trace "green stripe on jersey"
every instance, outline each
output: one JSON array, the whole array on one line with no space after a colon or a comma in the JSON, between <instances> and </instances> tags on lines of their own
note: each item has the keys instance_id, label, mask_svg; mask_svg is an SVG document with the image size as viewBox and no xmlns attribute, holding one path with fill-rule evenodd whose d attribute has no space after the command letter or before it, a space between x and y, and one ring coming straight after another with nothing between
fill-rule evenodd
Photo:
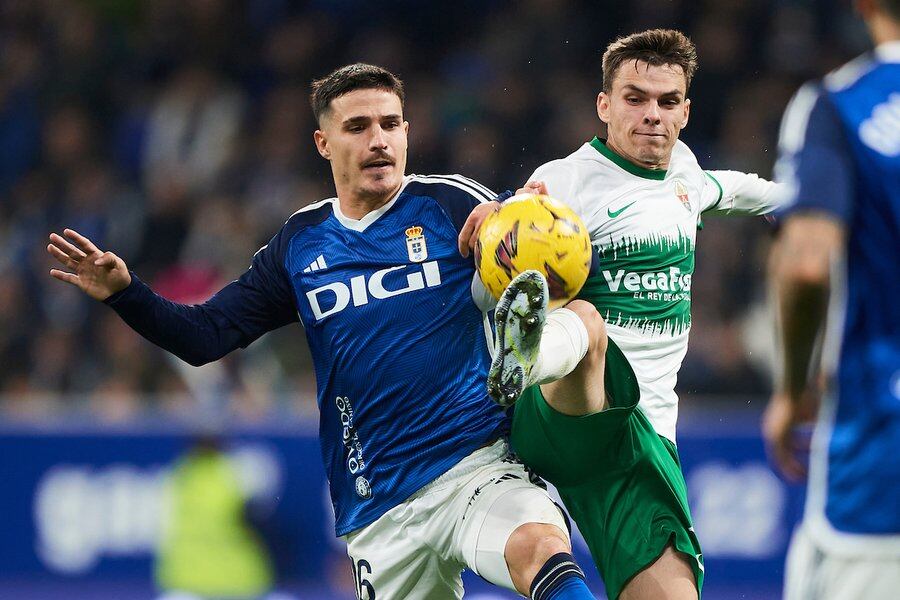
<instances>
[{"instance_id":1,"label":"green stripe on jersey","mask_svg":"<svg viewBox=\"0 0 900 600\"><path fill-rule=\"evenodd\" d=\"M704 171L704 173L709 179L713 181L718 189L718 197L715 203L711 206L707 210L715 209L720 203L723 197L723 189L721 184L709 171Z\"/></svg>"}]
</instances>

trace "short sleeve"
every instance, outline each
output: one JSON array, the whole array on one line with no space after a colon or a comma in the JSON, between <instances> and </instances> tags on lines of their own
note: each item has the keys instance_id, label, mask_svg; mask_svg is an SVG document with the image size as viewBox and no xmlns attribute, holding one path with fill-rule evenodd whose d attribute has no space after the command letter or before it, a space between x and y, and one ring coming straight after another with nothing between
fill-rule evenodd
<instances>
[{"instance_id":1,"label":"short sleeve","mask_svg":"<svg viewBox=\"0 0 900 600\"><path fill-rule=\"evenodd\" d=\"M755 174L735 171L705 171L705 182L701 210L706 213L729 215L758 215L770 213L780 207L783 200L783 186L762 178Z\"/></svg>"},{"instance_id":2,"label":"short sleeve","mask_svg":"<svg viewBox=\"0 0 900 600\"><path fill-rule=\"evenodd\" d=\"M853 207L853 186L854 174L853 163L843 125L836 108L828 95L818 84L807 84L798 91L788 106L782 122L779 141L779 157L775 170L776 178L785 184L785 199L783 208L777 213L780 218L794 213L809 210L825 212L845 223L850 219Z\"/></svg>"},{"instance_id":3,"label":"short sleeve","mask_svg":"<svg viewBox=\"0 0 900 600\"><path fill-rule=\"evenodd\" d=\"M701 213L718 208L721 204L724 192L721 182L713 174L708 171L704 171L704 184L701 193Z\"/></svg>"}]
</instances>

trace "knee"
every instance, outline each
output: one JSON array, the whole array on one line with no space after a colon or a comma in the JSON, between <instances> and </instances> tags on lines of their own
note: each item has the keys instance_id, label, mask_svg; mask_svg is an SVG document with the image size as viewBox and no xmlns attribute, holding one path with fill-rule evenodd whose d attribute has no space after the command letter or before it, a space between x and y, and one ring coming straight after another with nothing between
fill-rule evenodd
<instances>
[{"instance_id":1,"label":"knee","mask_svg":"<svg viewBox=\"0 0 900 600\"><path fill-rule=\"evenodd\" d=\"M601 358L605 355L608 343L607 331L604 319L600 314L594 305L584 300L575 299L564 307L575 313L582 321L588 334L588 356L592 355Z\"/></svg>"},{"instance_id":2,"label":"knee","mask_svg":"<svg viewBox=\"0 0 900 600\"><path fill-rule=\"evenodd\" d=\"M527 523L518 527L512 534L506 544L505 556L511 572L528 573L533 577L550 558L561 552L567 553L571 551L568 537L555 525L539 523ZM531 580L526 577L528 586Z\"/></svg>"}]
</instances>

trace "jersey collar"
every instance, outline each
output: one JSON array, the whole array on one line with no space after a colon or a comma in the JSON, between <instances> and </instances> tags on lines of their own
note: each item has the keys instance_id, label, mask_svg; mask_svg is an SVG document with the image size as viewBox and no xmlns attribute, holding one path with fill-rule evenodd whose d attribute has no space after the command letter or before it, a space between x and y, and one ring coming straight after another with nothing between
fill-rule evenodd
<instances>
[{"instance_id":1,"label":"jersey collar","mask_svg":"<svg viewBox=\"0 0 900 600\"><path fill-rule=\"evenodd\" d=\"M605 141L595 136L590 143L597 151L609 160L624 170L632 174L643 178L655 180L665 180L667 170L653 170L644 168L634 164L616 153L607 147Z\"/></svg>"},{"instance_id":2,"label":"jersey collar","mask_svg":"<svg viewBox=\"0 0 900 600\"><path fill-rule=\"evenodd\" d=\"M894 41L886 42L879 45L875 48L875 54L880 62L889 63L900 63L900 40L896 40Z\"/></svg>"},{"instance_id":3,"label":"jersey collar","mask_svg":"<svg viewBox=\"0 0 900 600\"><path fill-rule=\"evenodd\" d=\"M335 199L333 208L334 214L339 223L348 229L359 232L363 232L370 225L376 221L393 207L399 197L403 192L410 179L406 174L400 188L391 199L387 203L375 210L368 213L358 220L348 217L341 212L339 199Z\"/></svg>"}]
</instances>

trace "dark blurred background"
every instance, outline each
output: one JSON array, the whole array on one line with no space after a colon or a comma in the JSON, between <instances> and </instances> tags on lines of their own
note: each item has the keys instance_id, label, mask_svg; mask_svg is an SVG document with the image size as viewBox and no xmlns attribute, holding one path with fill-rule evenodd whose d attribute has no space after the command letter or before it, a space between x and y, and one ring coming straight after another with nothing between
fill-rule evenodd
<instances>
[{"instance_id":1,"label":"dark blurred background","mask_svg":"<svg viewBox=\"0 0 900 600\"><path fill-rule=\"evenodd\" d=\"M630 2L558 0L459 0L452 2L333 0L0 0L0 468L6 489L0 500L6 533L0 545L0 596L20 598L153 598L151 558L162 537L166 481L198 430L220 437L252 499L264 491L278 517L269 523L277 580L304 598L352 598L354 585L342 545L334 539L315 433L315 382L303 333L298 326L285 328L214 364L194 370L134 335L109 309L48 276L47 235L70 226L118 254L162 295L183 302L200 302L245 270L254 254L298 208L334 194L329 166L313 149L309 81L349 62L366 61L387 67L405 79L410 133L409 173L463 173L497 190L519 187L542 162L566 155L600 131L594 105L601 82L600 56L613 38L650 27L679 27L697 43L701 66L691 88L691 121L683 136L705 167L771 174L780 115L795 88L867 48L868 41L847 0L634 0ZM780 598L781 566L789 532L802 504L801 490L779 481L766 464L758 429L758 409L768 393L771 327L766 310L763 265L770 232L762 218L708 219L698 237L691 346L680 374L681 417L679 441L694 517L707 559L707 598L766 599ZM477 598L509 598L510 594L485 595L474 577L467 584ZM592 590L603 589L588 566ZM579 558L589 566L584 546L577 543Z\"/></svg>"},{"instance_id":2,"label":"dark blurred background","mask_svg":"<svg viewBox=\"0 0 900 600\"><path fill-rule=\"evenodd\" d=\"M407 1L169 0L3 0L0 7L0 413L8 419L32 419L77 408L116 422L143 411L190 412L204 402L243 419L264 417L276 411L304 414L314 410L314 380L300 329L271 336L215 365L198 370L184 368L129 331L109 310L48 277L47 233L69 225L116 253L167 298L198 302L245 270L252 255L299 207L334 194L328 164L316 154L311 136L315 127L307 99L310 80L344 64L361 60L385 66L402 76L408 88L407 116L410 123L410 173L461 172L497 190L518 187L541 162L568 154L599 131L593 103L600 85L600 59L606 44L620 34L657 26L683 28L697 44L701 67L690 91L693 117L683 136L706 168L732 168L770 176L781 110L802 79L821 74L866 46L862 30L849 16L849 2L750 0L587 2L568 0L460 0L452 4ZM767 390L766 322L754 308L764 295L761 266L768 235L761 219L710 220L698 239L692 343L679 380L682 394L761 394Z\"/></svg>"}]
</instances>

